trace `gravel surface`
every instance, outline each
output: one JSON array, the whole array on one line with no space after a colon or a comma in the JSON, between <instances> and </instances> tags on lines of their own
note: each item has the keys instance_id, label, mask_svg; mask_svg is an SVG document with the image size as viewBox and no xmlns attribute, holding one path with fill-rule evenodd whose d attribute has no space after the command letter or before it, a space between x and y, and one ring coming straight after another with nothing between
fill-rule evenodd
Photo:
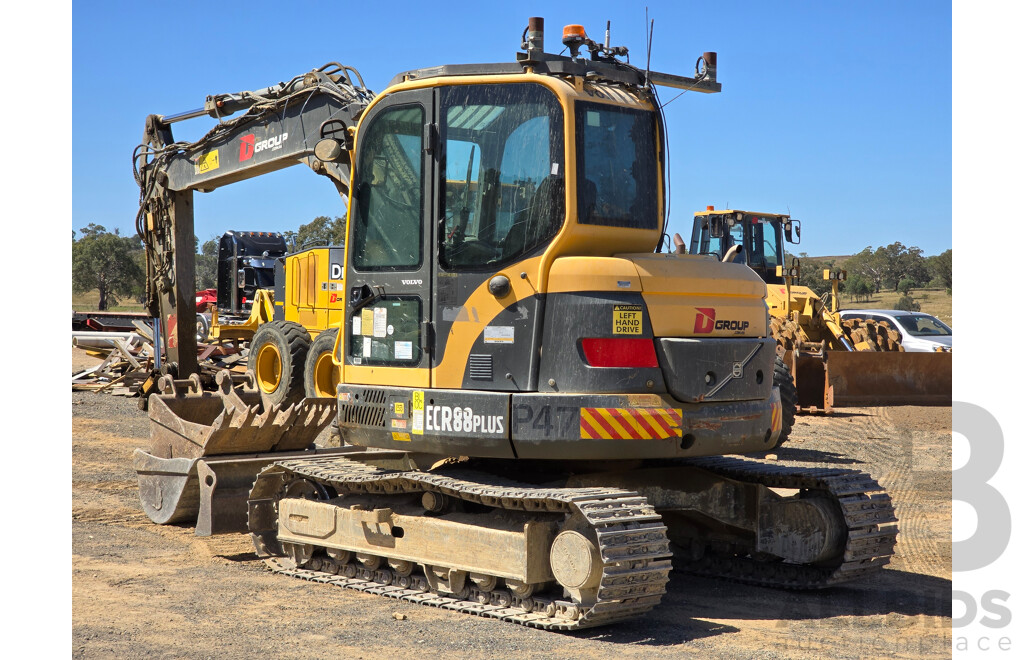
<instances>
[{"instance_id":1,"label":"gravel surface","mask_svg":"<svg viewBox=\"0 0 1024 660\"><path fill-rule=\"evenodd\" d=\"M940 657L949 655L951 632L951 412L949 408L853 408L831 417L799 416L790 443L776 452L780 461L842 466L871 472L894 497L901 531L893 561L880 575L862 583L813 593L772 590L674 573L660 607L643 618L615 626L571 634L546 632L288 578L268 572L254 554L246 534L199 538L187 526L154 526L140 509L131 457L134 448L148 445L148 420L135 399L85 392L72 393L72 656L77 658L234 657L470 658L518 656L532 658L672 658L689 655L746 658L833 657Z\"/></svg>"}]
</instances>

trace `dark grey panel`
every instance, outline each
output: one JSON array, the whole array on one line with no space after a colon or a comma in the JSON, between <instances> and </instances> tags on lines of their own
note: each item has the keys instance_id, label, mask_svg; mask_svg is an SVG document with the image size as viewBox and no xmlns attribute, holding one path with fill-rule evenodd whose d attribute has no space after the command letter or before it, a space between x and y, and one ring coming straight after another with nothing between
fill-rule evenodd
<instances>
[{"instance_id":1,"label":"dark grey panel","mask_svg":"<svg viewBox=\"0 0 1024 660\"><path fill-rule=\"evenodd\" d=\"M645 393L662 393L667 392L661 368L626 368L592 367L587 364L580 345L580 339L621 337L636 338L654 338L649 315L640 293L581 292L551 294L547 295L542 351L537 390L542 392ZM640 334L616 334L614 323L617 306L640 307Z\"/></svg>"},{"instance_id":2,"label":"dark grey panel","mask_svg":"<svg viewBox=\"0 0 1024 660\"><path fill-rule=\"evenodd\" d=\"M692 457L763 451L771 448L772 405L780 401L776 390L763 400L721 403L688 404L675 401L669 396L645 398L639 402L636 396L523 394L512 394L512 440L517 457L522 459L587 460ZM583 438L581 431L581 411L585 408L629 409L646 408L667 408L679 412L681 420L675 436L661 439L615 438Z\"/></svg>"},{"instance_id":3,"label":"dark grey panel","mask_svg":"<svg viewBox=\"0 0 1024 660\"><path fill-rule=\"evenodd\" d=\"M472 346L470 362L464 376L462 387L469 390L528 391L536 389L535 376L538 359L537 339L540 335L541 317L544 301L544 296L534 296L512 303L487 324ZM490 362L491 380L484 378L487 362ZM472 313L462 308L452 308L463 314Z\"/></svg>"},{"instance_id":4,"label":"dark grey panel","mask_svg":"<svg viewBox=\"0 0 1024 660\"><path fill-rule=\"evenodd\" d=\"M509 458L514 457L509 439L510 432L509 415L510 395L496 392L467 392L459 390L449 390L341 385L339 389L338 420L343 436L347 442L358 445L438 454Z\"/></svg>"},{"instance_id":5,"label":"dark grey panel","mask_svg":"<svg viewBox=\"0 0 1024 660\"><path fill-rule=\"evenodd\" d=\"M669 390L675 398L686 402L766 399L770 395L776 343L772 338L661 338L656 343L659 359Z\"/></svg>"}]
</instances>

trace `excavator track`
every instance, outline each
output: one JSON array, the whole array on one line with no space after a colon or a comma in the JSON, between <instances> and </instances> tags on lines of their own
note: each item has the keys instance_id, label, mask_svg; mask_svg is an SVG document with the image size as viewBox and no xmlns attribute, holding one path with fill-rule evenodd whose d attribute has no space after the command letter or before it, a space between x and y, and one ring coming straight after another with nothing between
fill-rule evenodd
<instances>
[{"instance_id":1,"label":"excavator track","mask_svg":"<svg viewBox=\"0 0 1024 660\"><path fill-rule=\"evenodd\" d=\"M767 487L808 490L827 494L839 507L847 525L845 550L841 559L826 565L811 565L763 561L747 556L735 556L707 553L703 558L693 561L674 559L674 568L690 573L727 579L762 586L792 589L820 589L864 578L881 571L889 561L896 543L897 521L891 499L881 486L868 474L854 470L787 466L726 457L693 459L687 463L730 479L761 484Z\"/></svg>"},{"instance_id":2,"label":"excavator track","mask_svg":"<svg viewBox=\"0 0 1024 660\"><path fill-rule=\"evenodd\" d=\"M565 631L605 625L640 616L657 606L666 590L671 564L667 531L653 507L635 493L613 488L542 488L506 480L483 473L451 471L440 473L386 470L342 458L280 461L262 471L250 495L250 530L259 555L267 556L276 543L276 528L254 520L253 506L281 497L287 484L297 479L309 480L340 495L394 495L431 492L500 510L583 516L596 538L602 564L600 581L594 601L587 605L548 595L517 596L512 588L483 590L469 584L457 594L432 591L420 565L415 573L400 574L386 563L373 571L354 562L314 555L300 567L283 557L270 557L266 561L271 570L297 578L340 586L387 597L497 619L541 629Z\"/></svg>"}]
</instances>

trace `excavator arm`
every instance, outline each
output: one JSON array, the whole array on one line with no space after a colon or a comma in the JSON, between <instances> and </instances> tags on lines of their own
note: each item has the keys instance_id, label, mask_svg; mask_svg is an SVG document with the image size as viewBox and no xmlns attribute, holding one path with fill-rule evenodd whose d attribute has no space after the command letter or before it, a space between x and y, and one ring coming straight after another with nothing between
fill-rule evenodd
<instances>
[{"instance_id":1,"label":"excavator arm","mask_svg":"<svg viewBox=\"0 0 1024 660\"><path fill-rule=\"evenodd\" d=\"M150 314L161 319L161 333L170 374L183 379L198 371L195 340L195 299L193 191L203 192L301 163L332 180L342 198L349 194L350 157L357 120L374 97L357 71L333 62L310 72L260 90L208 96L202 108L173 115L149 115L142 143L133 153L133 165L140 190L140 206L135 227L145 243L147 262L147 304ZM172 129L174 123L202 116L217 118L218 124L196 142L175 142ZM343 150L320 159L315 152L318 141L331 137L330 144ZM231 120L225 118L244 109L244 114Z\"/></svg>"}]
</instances>

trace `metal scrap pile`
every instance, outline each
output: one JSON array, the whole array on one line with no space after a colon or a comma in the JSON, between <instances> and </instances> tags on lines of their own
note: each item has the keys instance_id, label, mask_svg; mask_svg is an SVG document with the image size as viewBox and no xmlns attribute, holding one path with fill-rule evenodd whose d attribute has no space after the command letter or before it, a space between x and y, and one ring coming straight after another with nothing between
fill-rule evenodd
<instances>
[{"instance_id":1,"label":"metal scrap pile","mask_svg":"<svg viewBox=\"0 0 1024 660\"><path fill-rule=\"evenodd\" d=\"M72 390L102 391L121 396L146 396L154 391L160 374L155 356L152 328L145 321L133 320L134 332L90 331L72 331L72 345L81 349L91 356L103 360L99 364L72 374ZM198 348L202 379L213 383L217 372L227 369L244 369L246 352L236 347L200 344Z\"/></svg>"}]
</instances>

